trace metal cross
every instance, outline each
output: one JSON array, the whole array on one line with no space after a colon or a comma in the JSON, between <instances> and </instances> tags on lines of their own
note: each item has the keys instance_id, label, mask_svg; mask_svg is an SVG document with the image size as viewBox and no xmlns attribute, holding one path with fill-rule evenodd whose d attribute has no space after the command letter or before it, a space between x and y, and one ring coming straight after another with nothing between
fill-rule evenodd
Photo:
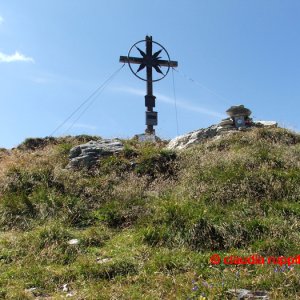
<instances>
[{"instance_id":1,"label":"metal cross","mask_svg":"<svg viewBox=\"0 0 300 300\"><path fill-rule=\"evenodd\" d=\"M145 131L146 134L156 134L153 126L157 125L157 112L153 111L153 109L155 106L155 100L156 98L153 94L153 82L162 79L167 75L161 71L160 67L168 67L168 71L170 67L178 67L178 61L165 60L161 60L159 56L163 50L168 54L165 48L159 44L152 41L152 36L146 36L145 40L146 46L146 53L137 47L135 45L139 43L137 43L132 47L134 47L138 50L142 57L141 58L135 57L131 57L129 52L128 56L120 56L120 62L124 63L133 64L138 64L140 65L137 71L135 73L130 66L130 68L135 75L139 78L145 80L147 83L147 94L145 97L145 106L147 107L146 116L146 123L147 127ZM163 75L160 79L156 80L153 80L152 67L159 73ZM146 80L136 74L145 68L146 66ZM159 45L162 49L152 54L153 43Z\"/></svg>"}]
</instances>

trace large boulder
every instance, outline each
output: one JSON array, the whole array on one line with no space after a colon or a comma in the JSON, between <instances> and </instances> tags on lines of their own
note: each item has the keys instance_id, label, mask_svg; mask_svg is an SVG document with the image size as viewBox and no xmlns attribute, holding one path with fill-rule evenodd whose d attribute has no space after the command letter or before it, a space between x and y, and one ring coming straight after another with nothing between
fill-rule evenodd
<instances>
[{"instance_id":1,"label":"large boulder","mask_svg":"<svg viewBox=\"0 0 300 300\"><path fill-rule=\"evenodd\" d=\"M95 165L100 158L110 156L119 153L124 149L124 145L120 140L116 139L102 139L97 141L91 141L87 143L74 147L70 150L69 157L70 160L67 168L71 169L86 168L90 168Z\"/></svg>"}]
</instances>

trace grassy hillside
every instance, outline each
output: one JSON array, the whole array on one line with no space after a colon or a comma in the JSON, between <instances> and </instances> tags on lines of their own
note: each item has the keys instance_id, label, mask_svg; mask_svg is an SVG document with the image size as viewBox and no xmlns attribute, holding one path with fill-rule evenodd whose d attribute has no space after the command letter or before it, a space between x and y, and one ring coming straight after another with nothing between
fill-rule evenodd
<instances>
[{"instance_id":1,"label":"grassy hillside","mask_svg":"<svg viewBox=\"0 0 300 300\"><path fill-rule=\"evenodd\" d=\"M29 139L12 151L0 150L0 222L2 230L0 234L0 299L60 299L64 298L81 299L231 299L226 291L233 288L270 291L271 299L300 299L300 266L250 265L212 265L209 260L210 256L216 253L223 257L232 255L247 256L257 253L263 256L286 256L299 255L300 233L300 136L283 129L256 129L248 132L240 132L208 142L179 153L164 150L165 144L140 144L133 140L125 141L125 151L121 155L103 159L95 169L74 171L66 170L70 148L90 139L85 136L43 140Z\"/></svg>"}]
</instances>

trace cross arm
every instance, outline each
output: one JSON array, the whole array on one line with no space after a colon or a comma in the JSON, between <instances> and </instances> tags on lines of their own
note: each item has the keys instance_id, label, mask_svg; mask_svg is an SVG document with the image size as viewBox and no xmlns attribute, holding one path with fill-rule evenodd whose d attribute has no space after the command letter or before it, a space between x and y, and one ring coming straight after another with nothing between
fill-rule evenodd
<instances>
[{"instance_id":1,"label":"cross arm","mask_svg":"<svg viewBox=\"0 0 300 300\"><path fill-rule=\"evenodd\" d=\"M166 67L178 67L178 62L176 61L160 60L157 61L158 65Z\"/></svg>"},{"instance_id":2,"label":"cross arm","mask_svg":"<svg viewBox=\"0 0 300 300\"><path fill-rule=\"evenodd\" d=\"M146 63L145 62L143 58L131 57L124 56L120 56L120 60L119 61L123 63L140 64ZM160 66L169 67L178 67L178 62L176 61L160 60L158 60L154 62Z\"/></svg>"},{"instance_id":3,"label":"cross arm","mask_svg":"<svg viewBox=\"0 0 300 300\"><path fill-rule=\"evenodd\" d=\"M138 64L142 64L143 62L143 58L130 57L124 56L120 56L120 58L119 62L125 63Z\"/></svg>"}]
</instances>

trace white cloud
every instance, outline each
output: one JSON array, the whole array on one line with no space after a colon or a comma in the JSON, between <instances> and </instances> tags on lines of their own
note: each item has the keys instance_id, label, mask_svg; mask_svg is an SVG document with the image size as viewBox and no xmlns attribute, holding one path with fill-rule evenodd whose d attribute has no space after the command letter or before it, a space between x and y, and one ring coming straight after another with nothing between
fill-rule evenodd
<instances>
[{"instance_id":1,"label":"white cloud","mask_svg":"<svg viewBox=\"0 0 300 300\"><path fill-rule=\"evenodd\" d=\"M59 84L65 86L67 85L72 87L76 86L76 88L79 88L86 92L87 91L91 91L100 82L93 82L83 79L68 77L60 74L45 72L38 72L33 76L28 79L36 84Z\"/></svg>"},{"instance_id":2,"label":"white cloud","mask_svg":"<svg viewBox=\"0 0 300 300\"><path fill-rule=\"evenodd\" d=\"M30 57L28 57L21 53L17 51L14 54L8 55L1 52L0 53L0 64L2 61L2 63L19 62L34 62L34 59Z\"/></svg>"},{"instance_id":3,"label":"white cloud","mask_svg":"<svg viewBox=\"0 0 300 300\"><path fill-rule=\"evenodd\" d=\"M207 109L203 107L194 105L185 100L177 100L176 102L177 106L183 109L195 112L198 112L202 114L208 115L212 117L220 118L224 118L224 114L223 114L219 112ZM145 91L128 87L123 87L119 88L115 88L115 90L128 93L131 94L140 96L144 96L145 95ZM157 93L156 95L158 100L171 105L174 105L174 98L161 94Z\"/></svg>"},{"instance_id":4,"label":"white cloud","mask_svg":"<svg viewBox=\"0 0 300 300\"><path fill-rule=\"evenodd\" d=\"M3 22L4 24L4 19L1 15L0 17L0 26Z\"/></svg>"}]
</instances>

